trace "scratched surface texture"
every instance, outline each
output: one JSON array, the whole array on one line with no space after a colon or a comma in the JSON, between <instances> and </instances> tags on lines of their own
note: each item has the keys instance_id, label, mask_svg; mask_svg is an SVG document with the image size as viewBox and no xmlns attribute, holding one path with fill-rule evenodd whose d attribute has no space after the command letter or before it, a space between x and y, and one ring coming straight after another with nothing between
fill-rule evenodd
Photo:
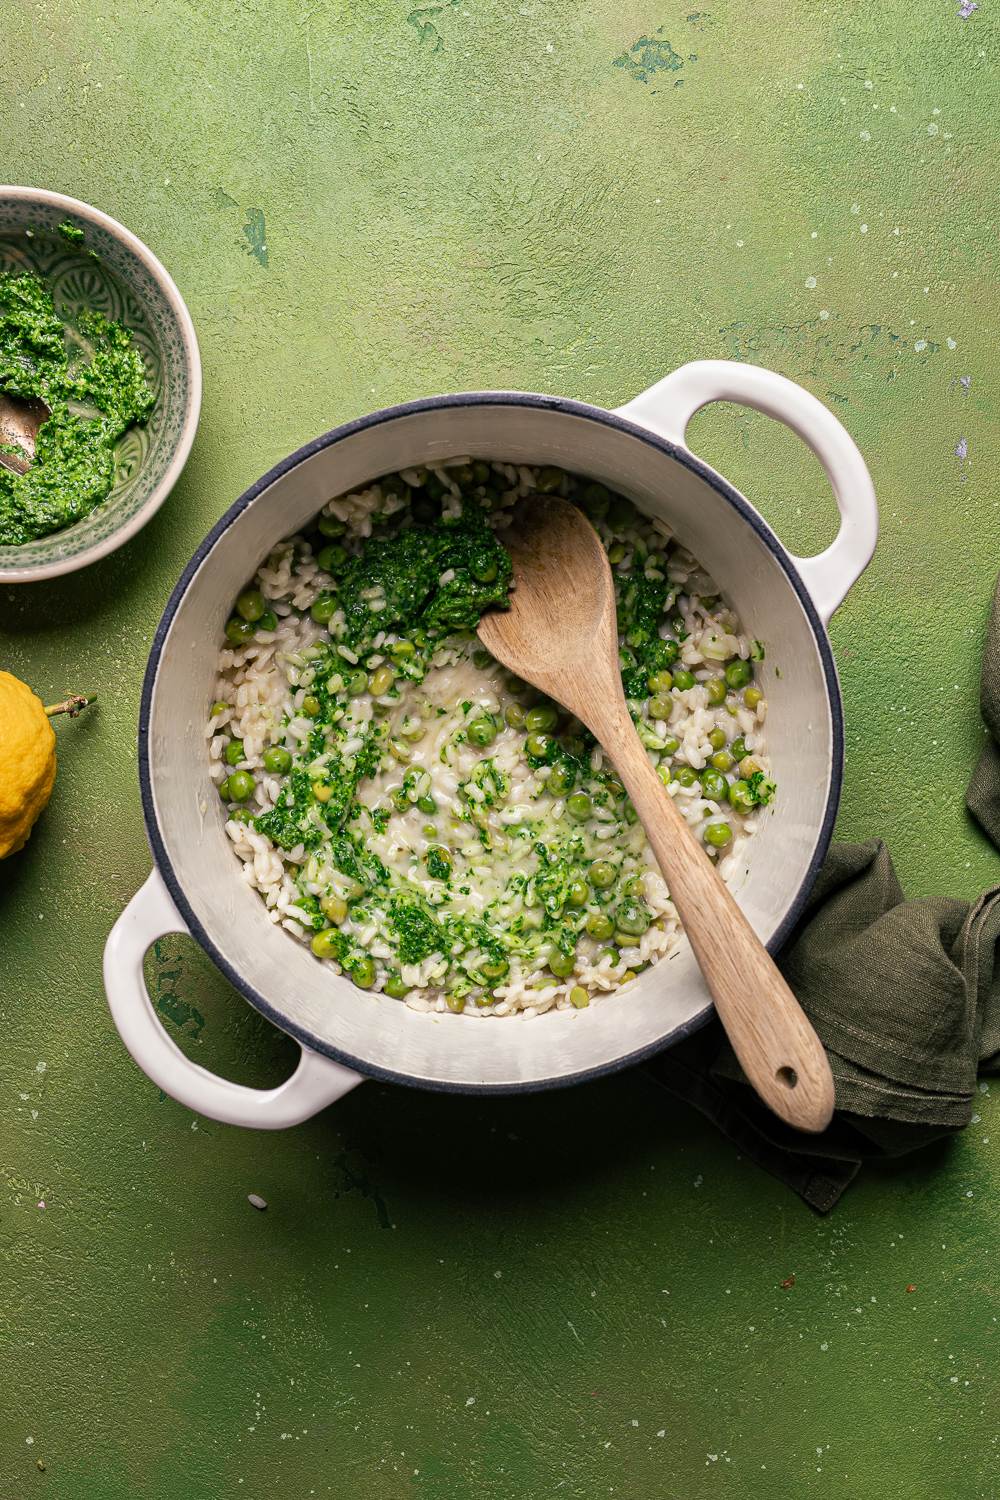
<instances>
[{"instance_id":1,"label":"scratched surface texture","mask_svg":"<svg viewBox=\"0 0 1000 1500\"><path fill-rule=\"evenodd\" d=\"M203 533L246 485L305 438L375 407L436 391L513 385L616 404L690 357L728 356L769 365L804 383L841 415L867 455L882 502L883 535L876 561L832 627L845 689L849 751L840 833L887 836L909 890L969 895L998 878L998 858L966 823L960 794L978 743L977 658L1000 539L996 404L997 6L994 0L838 0L793 9L777 0L599 0L585 7L567 0L187 0L5 0L2 20L11 58L0 99L3 176L70 192L112 212L152 245L178 279L202 338L206 394L201 429L183 481L153 524L119 554L73 579L0 593L0 660L50 699L66 689L99 690L99 710L61 729L58 789L27 850L0 870L0 1500L301 1500L313 1496L440 1500L618 1496L646 1500L922 1500L997 1496L997 1111L988 1089L963 1140L860 1182L829 1221L819 1220L639 1075L539 1098L475 1101L367 1086L310 1125L270 1138L212 1125L162 1097L127 1060L105 1013L99 966L105 934L150 867L140 819L134 746L140 680L152 631L175 579ZM742 487L797 550L817 549L833 535L833 507L817 463L766 419L720 407L696 419L691 443ZM149 955L149 979L165 1022L194 1057L251 1082L282 1077L292 1049L232 995L193 946L170 939Z\"/></svg>"}]
</instances>

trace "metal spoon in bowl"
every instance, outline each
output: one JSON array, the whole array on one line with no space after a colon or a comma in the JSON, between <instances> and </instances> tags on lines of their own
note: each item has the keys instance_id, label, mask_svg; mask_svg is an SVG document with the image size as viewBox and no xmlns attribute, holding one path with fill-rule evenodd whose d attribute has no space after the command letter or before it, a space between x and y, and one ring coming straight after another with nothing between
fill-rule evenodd
<instances>
[{"instance_id":1,"label":"metal spoon in bowl","mask_svg":"<svg viewBox=\"0 0 1000 1500\"><path fill-rule=\"evenodd\" d=\"M509 611L489 611L479 620L478 637L496 659L569 709L592 731L614 763L641 820L722 1021L748 1079L766 1104L788 1124L803 1131L820 1132L830 1121L835 1100L831 1071L821 1042L771 958L662 785L631 722L620 678L615 593L610 567L599 537L579 509L562 499L534 497L517 510L505 540L514 562L514 582Z\"/></svg>"},{"instance_id":2,"label":"metal spoon in bowl","mask_svg":"<svg viewBox=\"0 0 1000 1500\"><path fill-rule=\"evenodd\" d=\"M0 445L0 464L20 475L27 471L34 459L38 432L50 415L50 410L42 400L35 398L24 398L9 394L0 394ZM20 450L13 453L9 449Z\"/></svg>"}]
</instances>

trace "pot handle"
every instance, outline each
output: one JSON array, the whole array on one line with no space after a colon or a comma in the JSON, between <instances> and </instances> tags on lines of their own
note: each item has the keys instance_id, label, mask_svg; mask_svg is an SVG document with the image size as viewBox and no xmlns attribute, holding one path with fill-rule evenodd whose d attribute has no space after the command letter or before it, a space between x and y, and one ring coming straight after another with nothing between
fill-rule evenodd
<instances>
[{"instance_id":1,"label":"pot handle","mask_svg":"<svg viewBox=\"0 0 1000 1500\"><path fill-rule=\"evenodd\" d=\"M697 410L714 401L729 401L754 408L785 423L808 445L822 463L833 488L841 520L841 528L830 547L810 558L791 557L825 625L872 558L878 535L878 510L873 484L860 451L842 424L820 401L798 384L767 369L734 361L706 360L685 364L617 410L618 414L683 447L688 423Z\"/></svg>"},{"instance_id":2,"label":"pot handle","mask_svg":"<svg viewBox=\"0 0 1000 1500\"><path fill-rule=\"evenodd\" d=\"M155 939L170 932L189 932L156 868L131 900L110 933L104 952L104 983L111 1014L123 1042L137 1065L165 1092L195 1112L224 1123L259 1129L281 1129L303 1122L363 1082L362 1076L303 1046L297 1070L277 1088L261 1089L240 1085L216 1075L186 1057L163 1028L146 989L143 973L144 954Z\"/></svg>"}]
</instances>

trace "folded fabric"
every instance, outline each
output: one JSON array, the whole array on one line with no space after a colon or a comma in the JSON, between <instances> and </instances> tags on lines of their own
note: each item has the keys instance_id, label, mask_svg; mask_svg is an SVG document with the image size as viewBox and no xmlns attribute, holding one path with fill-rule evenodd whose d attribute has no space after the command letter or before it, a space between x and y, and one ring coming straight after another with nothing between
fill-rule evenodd
<instances>
[{"instance_id":1,"label":"folded fabric","mask_svg":"<svg viewBox=\"0 0 1000 1500\"><path fill-rule=\"evenodd\" d=\"M1000 964L996 960L1000 927L1000 886L971 903L943 897L906 901L884 843L874 839L864 844L832 844L801 920L779 958L779 965L827 1049L835 1084L837 1110L829 1130L811 1137L787 1128L763 1107L748 1087L718 1021L652 1061L647 1070L654 1079L698 1108L749 1156L788 1184L819 1212L831 1208L865 1161L899 1156L965 1127L971 1118L978 1073L1000 1070ZM982 711L989 735L967 792L968 809L1000 850L1000 581L994 595L982 670Z\"/></svg>"}]
</instances>

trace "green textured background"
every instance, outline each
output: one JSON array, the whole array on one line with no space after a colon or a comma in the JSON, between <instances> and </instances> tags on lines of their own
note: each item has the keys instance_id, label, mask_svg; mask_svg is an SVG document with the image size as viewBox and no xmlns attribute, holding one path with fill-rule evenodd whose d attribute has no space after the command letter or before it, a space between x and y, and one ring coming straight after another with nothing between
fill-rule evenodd
<instances>
[{"instance_id":1,"label":"green textured background","mask_svg":"<svg viewBox=\"0 0 1000 1500\"><path fill-rule=\"evenodd\" d=\"M99 689L99 710L59 729L61 777L28 850L0 869L0 1500L217 1500L324 1495L434 1500L620 1496L643 1500L997 1497L997 1477L996 1106L987 1089L965 1138L890 1171L867 1173L824 1222L639 1075L539 1098L470 1101L367 1086L307 1126L272 1137L215 1126L161 1097L124 1055L104 1008L99 963L106 932L148 870L133 749L140 683L150 637L172 584L201 535L250 481L305 438L375 407L439 390L514 385L616 404L692 356L759 361L801 381L840 414L867 455L881 501L884 533L875 561L832 627L846 698L849 754L840 832L886 834L909 890L969 895L998 878L998 858L965 821L961 792L978 743L977 658L1000 539L996 455L997 25L994 0L961 17L957 0L836 0L821 7L714 0L703 13L659 0L451 0L414 7L405 0L61 0L0 6L10 59L0 100L0 174L84 197L124 221L166 261L188 301L202 341L206 393L201 428L183 482L143 534L111 559L65 581L0 592L0 660L50 698L67 689ZM691 443L746 491L796 549L819 548L833 533L833 506L818 466L783 429L738 409L715 408L692 424ZM255 1082L287 1072L292 1049L230 993L192 946L172 939L151 956L150 978L167 1023L198 1059Z\"/></svg>"}]
</instances>

